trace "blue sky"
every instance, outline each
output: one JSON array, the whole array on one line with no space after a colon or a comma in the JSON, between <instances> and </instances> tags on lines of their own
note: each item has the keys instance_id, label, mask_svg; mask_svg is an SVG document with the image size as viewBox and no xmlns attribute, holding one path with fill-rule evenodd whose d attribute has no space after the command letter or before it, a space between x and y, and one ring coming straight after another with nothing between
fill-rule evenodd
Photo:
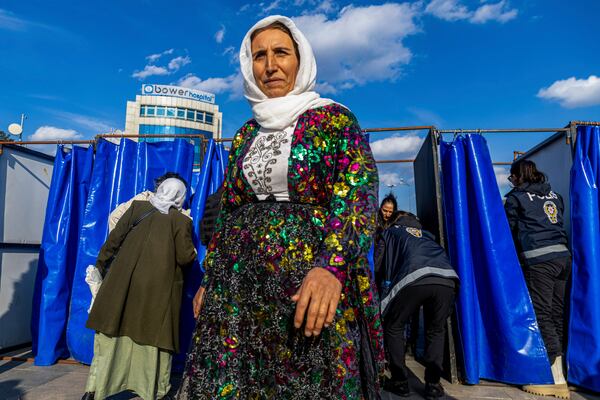
<instances>
[{"instance_id":1,"label":"blue sky","mask_svg":"<svg viewBox=\"0 0 600 400\"><path fill-rule=\"evenodd\" d=\"M124 128L126 101L134 99L143 83L178 84L213 92L224 116L223 131L227 138L250 116L250 109L241 94L241 81L236 60L239 44L247 29L262 16L275 13L292 16L313 43L319 69L319 91L353 109L364 128L433 124L441 128L563 127L571 120L600 120L600 34L597 27L600 4L597 0L562 1L558 0L432 0L397 2L314 0L218 1L179 1L161 2L149 0L87 2L5 1L0 6L0 129L4 130L23 113L27 114L24 138L89 138L101 132ZM420 147L420 136L410 135L374 135L371 140L378 158L412 158ZM494 161L511 161L513 150L527 150L546 136L542 134L487 135ZM399 184L394 190L401 196L400 207L409 207L408 193L412 190L411 166L382 166L382 182Z\"/></svg>"}]
</instances>

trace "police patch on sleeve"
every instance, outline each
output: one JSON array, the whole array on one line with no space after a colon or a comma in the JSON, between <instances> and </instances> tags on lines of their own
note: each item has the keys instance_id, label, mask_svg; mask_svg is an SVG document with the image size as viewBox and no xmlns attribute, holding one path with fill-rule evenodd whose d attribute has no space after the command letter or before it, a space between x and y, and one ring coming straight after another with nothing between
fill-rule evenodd
<instances>
[{"instance_id":1,"label":"police patch on sleeve","mask_svg":"<svg viewBox=\"0 0 600 400\"><path fill-rule=\"evenodd\" d=\"M558 209L556 205L553 201L546 201L543 206L544 211L548 218L552 224L556 224L558 221Z\"/></svg>"},{"instance_id":2,"label":"police patch on sleeve","mask_svg":"<svg viewBox=\"0 0 600 400\"><path fill-rule=\"evenodd\" d=\"M406 227L406 231L410 234L418 238L421 238L422 236L422 231L419 229L410 227Z\"/></svg>"}]
</instances>

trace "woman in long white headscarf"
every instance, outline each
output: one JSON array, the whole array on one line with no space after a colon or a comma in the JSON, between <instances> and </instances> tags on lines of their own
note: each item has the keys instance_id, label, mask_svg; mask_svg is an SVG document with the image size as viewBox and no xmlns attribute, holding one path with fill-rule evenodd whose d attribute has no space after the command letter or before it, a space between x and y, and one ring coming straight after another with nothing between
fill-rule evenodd
<instances>
[{"instance_id":1,"label":"woman in long white headscarf","mask_svg":"<svg viewBox=\"0 0 600 400\"><path fill-rule=\"evenodd\" d=\"M378 382L383 356L377 299L367 259L375 226L378 184L376 167L368 143L352 113L341 105L321 97L314 91L317 70L310 43L290 19L282 16L270 16L258 22L246 34L240 49L240 61L246 97L252 107L253 117L235 134L225 179L221 210L205 261L206 274L194 301L198 323L179 395L180 399L251 398L270 399L378 399Z\"/></svg>"},{"instance_id":2,"label":"woman in long white headscarf","mask_svg":"<svg viewBox=\"0 0 600 400\"><path fill-rule=\"evenodd\" d=\"M196 252L192 239L192 220L181 211L186 195L186 184L182 177L175 173L168 173L157 179L157 190L146 196L147 200L134 200L121 216L99 252L95 266L104 278L94 300L86 326L96 332L94 339L94 357L91 364L83 400L100 400L126 390L131 390L144 399L168 398L172 354L179 352L179 319L183 280L183 269L195 260Z\"/></svg>"}]
</instances>

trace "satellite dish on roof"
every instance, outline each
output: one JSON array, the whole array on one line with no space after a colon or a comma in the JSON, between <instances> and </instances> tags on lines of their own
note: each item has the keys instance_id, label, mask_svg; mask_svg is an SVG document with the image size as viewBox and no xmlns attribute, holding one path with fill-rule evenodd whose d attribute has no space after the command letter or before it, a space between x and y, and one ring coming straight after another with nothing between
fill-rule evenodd
<instances>
[{"instance_id":1,"label":"satellite dish on roof","mask_svg":"<svg viewBox=\"0 0 600 400\"><path fill-rule=\"evenodd\" d=\"M15 135L17 136L22 134L23 130L21 125L16 123L13 123L8 126L8 130L10 134Z\"/></svg>"}]
</instances>

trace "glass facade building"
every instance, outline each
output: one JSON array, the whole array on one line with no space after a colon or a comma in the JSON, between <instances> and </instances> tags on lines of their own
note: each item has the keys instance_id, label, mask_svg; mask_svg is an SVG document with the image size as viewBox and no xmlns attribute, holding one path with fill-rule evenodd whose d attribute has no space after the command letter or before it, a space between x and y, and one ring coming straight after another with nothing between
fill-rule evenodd
<instances>
[{"instance_id":1,"label":"glass facade building","mask_svg":"<svg viewBox=\"0 0 600 400\"><path fill-rule=\"evenodd\" d=\"M136 101L128 101L126 119L125 134L146 135L177 134L194 135L201 135L201 137L187 140L193 141L195 145L195 169L199 169L202 156L202 139L221 138L222 117L218 105L214 103L214 95L200 97L194 92L195 98L188 98L175 95L155 94L148 94L146 87L155 85L143 85L142 94L136 96ZM168 86L170 93L188 93L191 89ZM174 140L170 138L160 138L140 138L139 141L155 142L163 140ZM198 100L208 98L209 101ZM160 86L156 92L161 92Z\"/></svg>"}]
</instances>

